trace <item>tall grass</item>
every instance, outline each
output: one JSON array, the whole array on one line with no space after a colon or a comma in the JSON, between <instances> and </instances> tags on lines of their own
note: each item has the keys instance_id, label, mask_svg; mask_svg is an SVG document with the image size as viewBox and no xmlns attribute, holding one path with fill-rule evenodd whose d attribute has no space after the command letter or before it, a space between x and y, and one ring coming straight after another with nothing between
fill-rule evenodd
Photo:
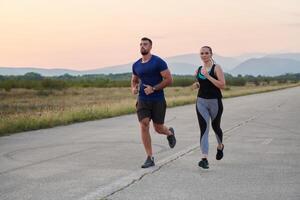
<instances>
[{"instance_id":1,"label":"tall grass","mask_svg":"<svg viewBox=\"0 0 300 200\"><path fill-rule=\"evenodd\" d=\"M118 116L135 112L135 107L136 97L131 95L129 88L69 88L62 90L44 90L12 89L10 92L0 91L0 136L6 135L23 131L34 130L79 122L106 118ZM299 86L299 83L286 83L284 84L277 84L262 86L233 86L223 91L223 96L226 98L276 90L291 87ZM165 90L168 107L180 106L194 103L196 98L197 91L189 87L172 87Z\"/></svg>"}]
</instances>

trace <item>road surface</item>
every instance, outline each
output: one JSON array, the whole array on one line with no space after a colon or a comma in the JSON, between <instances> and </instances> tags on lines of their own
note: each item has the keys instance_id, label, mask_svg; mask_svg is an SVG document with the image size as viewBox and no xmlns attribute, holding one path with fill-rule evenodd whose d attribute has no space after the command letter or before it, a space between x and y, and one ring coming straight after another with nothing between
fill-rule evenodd
<instances>
[{"instance_id":1,"label":"road surface","mask_svg":"<svg viewBox=\"0 0 300 200\"><path fill-rule=\"evenodd\" d=\"M82 200L103 199L123 200L128 199L150 200L176 199L180 200L203 199L273 199L300 199L300 87L267 93L224 99L224 114L222 120L222 127L224 132L225 154L224 159L220 161L215 161L216 145L214 133L210 131L210 152L209 156L210 170L200 169L197 165L200 158L199 141L199 130L195 110L195 105L190 105L168 109L166 118L167 124L175 128L178 142L175 149L169 149L166 138L151 131L152 135L156 162L158 166L148 169L139 169L145 158L140 138L136 115L129 115L108 119L74 124L47 129L26 132L0 138L0 200L7 200L49 200L61 200L78 199Z\"/></svg>"}]
</instances>

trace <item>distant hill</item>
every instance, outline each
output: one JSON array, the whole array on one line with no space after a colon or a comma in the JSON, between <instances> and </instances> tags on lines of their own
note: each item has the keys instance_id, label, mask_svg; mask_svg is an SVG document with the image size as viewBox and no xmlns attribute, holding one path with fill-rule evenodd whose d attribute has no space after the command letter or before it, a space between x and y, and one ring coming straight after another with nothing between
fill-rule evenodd
<instances>
[{"instance_id":1,"label":"distant hill","mask_svg":"<svg viewBox=\"0 0 300 200\"><path fill-rule=\"evenodd\" d=\"M228 73L230 73L234 75L239 75L237 74L246 75L255 75L253 76L262 75L272 76L279 75L289 73L299 73L300 71L300 61L299 61L295 59L279 58L266 56L267 57L249 59L244 62L240 64L235 68Z\"/></svg>"},{"instance_id":2,"label":"distant hill","mask_svg":"<svg viewBox=\"0 0 300 200\"><path fill-rule=\"evenodd\" d=\"M198 54L183 54L185 55L181 55L170 57L168 57L164 59L167 63L170 69L173 74L193 74L197 68L200 64L200 58ZM122 73L131 72L132 67L132 63L121 65L120 65L101 68L98 69L85 71L84 73L95 74L101 74L118 73ZM217 55L216 56L215 54L214 59L217 63L221 64L224 70L225 71L229 71L229 70L234 68L239 62L239 61L233 58L229 57L225 57Z\"/></svg>"},{"instance_id":3,"label":"distant hill","mask_svg":"<svg viewBox=\"0 0 300 200\"><path fill-rule=\"evenodd\" d=\"M269 54L263 53L245 53L247 54L243 54L239 56L237 56L234 58L240 61L240 63L252 58L259 58L267 56Z\"/></svg>"},{"instance_id":4,"label":"distant hill","mask_svg":"<svg viewBox=\"0 0 300 200\"><path fill-rule=\"evenodd\" d=\"M273 57L278 58L291 59L300 61L300 53L285 53L283 54L271 54L264 56L267 57Z\"/></svg>"},{"instance_id":5,"label":"distant hill","mask_svg":"<svg viewBox=\"0 0 300 200\"><path fill-rule=\"evenodd\" d=\"M54 69L32 68L18 68L0 67L0 75L22 75L28 72L33 72L38 73L44 76L55 76L62 75L67 73L71 75L97 74L107 74L124 73L131 72L132 68L132 62L127 64L112 66L104 67L91 70L80 71L64 69ZM185 75L186 74L193 74L194 72L200 64L200 59L199 54L185 54L171 57L163 58L168 64L172 73L175 74ZM229 57L223 57L215 54L214 59L217 63L222 65L224 71L228 71L233 68L241 62L236 59Z\"/></svg>"},{"instance_id":6,"label":"distant hill","mask_svg":"<svg viewBox=\"0 0 300 200\"><path fill-rule=\"evenodd\" d=\"M127 73L132 71L132 63L130 63L128 64L120 65L108 67L101 68L93 70L83 71L81 72L84 74L108 74L113 73L111 74L122 73ZM188 74L193 74L194 72L197 67L197 65L183 62L169 62L166 58L166 62L167 62L170 69L173 74L181 74L183 75Z\"/></svg>"},{"instance_id":7,"label":"distant hill","mask_svg":"<svg viewBox=\"0 0 300 200\"><path fill-rule=\"evenodd\" d=\"M183 63L189 64L194 66L192 71L188 71L191 73L194 73L196 67L197 68L200 64L201 62L199 54L185 54L183 55L182 55L171 57L166 58L166 60L171 67L173 63L176 67L180 66L177 64L185 64ZM232 69L238 64L241 62L236 59L231 57L226 57L214 54L216 55L212 56L214 57L215 62L221 65L224 71L228 71Z\"/></svg>"},{"instance_id":8,"label":"distant hill","mask_svg":"<svg viewBox=\"0 0 300 200\"><path fill-rule=\"evenodd\" d=\"M124 73L131 72L132 70L132 63L129 63L127 64L112 66L105 67L91 70L81 71L82 74L109 74Z\"/></svg>"},{"instance_id":9,"label":"distant hill","mask_svg":"<svg viewBox=\"0 0 300 200\"><path fill-rule=\"evenodd\" d=\"M226 57L218 55L214 55L214 59L216 63L220 64L225 72L235 75L239 74L246 75L244 74L259 75L257 74L266 75L278 75L288 73L297 73L299 71L300 53L269 54L259 53L254 53L233 57ZM38 73L44 76L57 76L65 74L75 75L96 74L114 74L131 72L133 62L125 64L105 67L89 70L82 71L65 69L54 69L32 68L20 68L0 67L0 75L23 75L28 72L33 72ZM184 54L176 56L164 58L168 64L172 73L180 75L189 75L194 73L194 72L200 64L200 59L199 54Z\"/></svg>"},{"instance_id":10,"label":"distant hill","mask_svg":"<svg viewBox=\"0 0 300 200\"><path fill-rule=\"evenodd\" d=\"M29 72L33 72L38 73L44 76L57 76L65 74L78 75L82 74L81 73L81 71L72 70L64 69L52 69L34 68L24 68L4 67L0 67L0 75L23 75Z\"/></svg>"}]
</instances>

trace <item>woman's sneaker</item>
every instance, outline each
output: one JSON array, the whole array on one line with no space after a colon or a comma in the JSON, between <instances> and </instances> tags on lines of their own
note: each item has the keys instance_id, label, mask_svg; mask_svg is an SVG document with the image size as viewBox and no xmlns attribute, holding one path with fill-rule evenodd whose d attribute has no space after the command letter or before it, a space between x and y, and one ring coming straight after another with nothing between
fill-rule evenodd
<instances>
[{"instance_id":1,"label":"woman's sneaker","mask_svg":"<svg viewBox=\"0 0 300 200\"><path fill-rule=\"evenodd\" d=\"M224 148L224 144L221 145L223 145L222 149L219 149L217 148L216 160L221 160L222 159L224 155L223 152Z\"/></svg>"},{"instance_id":2,"label":"woman's sneaker","mask_svg":"<svg viewBox=\"0 0 300 200\"><path fill-rule=\"evenodd\" d=\"M204 169L208 169L209 168L209 164L207 159L206 158L202 158L202 160L198 163L199 167L202 167Z\"/></svg>"}]
</instances>

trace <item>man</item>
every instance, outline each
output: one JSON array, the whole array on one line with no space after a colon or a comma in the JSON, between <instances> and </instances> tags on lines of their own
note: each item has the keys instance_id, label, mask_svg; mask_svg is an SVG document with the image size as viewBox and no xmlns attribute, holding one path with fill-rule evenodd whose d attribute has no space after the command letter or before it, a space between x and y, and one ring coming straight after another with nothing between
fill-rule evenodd
<instances>
[{"instance_id":1,"label":"man","mask_svg":"<svg viewBox=\"0 0 300 200\"><path fill-rule=\"evenodd\" d=\"M172 76L167 66L166 62L159 57L151 54L152 44L151 39L145 37L141 39L140 47L140 51L142 55L142 58L135 62L132 67L133 75L132 73L131 86L132 92L134 95L139 94L136 106L137 110L138 119L140 124L142 141L147 155L147 158L145 162L141 167L143 168L147 168L155 165L154 160L152 153L151 137L149 131L150 121L152 120L155 131L160 134L166 135L170 147L173 148L176 144L176 140L173 127L168 128L164 125L164 121L166 110L166 103L164 95L163 89L173 83Z\"/></svg>"}]
</instances>

